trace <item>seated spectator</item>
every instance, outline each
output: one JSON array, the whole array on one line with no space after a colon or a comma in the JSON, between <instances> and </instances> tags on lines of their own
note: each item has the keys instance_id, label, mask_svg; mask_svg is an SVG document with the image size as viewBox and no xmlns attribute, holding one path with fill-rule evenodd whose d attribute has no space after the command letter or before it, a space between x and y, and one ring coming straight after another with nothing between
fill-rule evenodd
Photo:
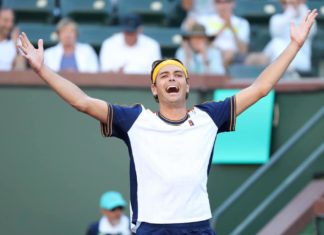
<instances>
[{"instance_id":1,"label":"seated spectator","mask_svg":"<svg viewBox=\"0 0 324 235\"><path fill-rule=\"evenodd\" d=\"M303 18L306 14L309 9L306 5L304 0L281 0L282 8L283 6L284 12L282 13L273 15L270 20L270 29L271 41L267 44L262 53L251 53L246 59L246 64L253 65L266 65L270 63L278 57L289 43L290 41L290 25L292 21L296 25L300 24ZM315 23L312 28L308 38L305 42L295 58L290 65L287 72L301 71L299 72L307 72L311 70L311 44L313 37L316 34L317 28Z\"/></svg>"},{"instance_id":2,"label":"seated spectator","mask_svg":"<svg viewBox=\"0 0 324 235\"><path fill-rule=\"evenodd\" d=\"M197 20L198 17L215 13L214 8L214 0L182 0L181 3L182 7L187 13L187 15L185 19L182 24L182 29L186 30L190 29Z\"/></svg>"},{"instance_id":3,"label":"seated spectator","mask_svg":"<svg viewBox=\"0 0 324 235\"><path fill-rule=\"evenodd\" d=\"M218 47L222 51L225 68L229 65L234 62L243 62L243 59L248 50L249 43L250 39L250 27L249 22L245 19L234 15L235 0L214 0L215 6L215 13L211 15L202 16L197 19L198 23L200 23L205 26L208 35L215 35L216 37L214 42L214 46Z\"/></svg>"},{"instance_id":4,"label":"seated spectator","mask_svg":"<svg viewBox=\"0 0 324 235\"><path fill-rule=\"evenodd\" d=\"M112 191L104 193L101 197L100 202L100 207L102 215L101 219L97 222L90 225L87 231L87 235L99 235L97 234L104 235L127 235L131 234L130 231L130 223L128 218L123 214L123 210L126 205L125 201L120 193Z\"/></svg>"},{"instance_id":5,"label":"seated spectator","mask_svg":"<svg viewBox=\"0 0 324 235\"><path fill-rule=\"evenodd\" d=\"M45 64L55 71L73 71L94 73L99 70L98 59L96 54L94 50L90 45L82 43L77 42L78 31L78 27L76 23L70 19L64 17L57 25L57 31L59 42L56 46L51 47L45 50L44 57Z\"/></svg>"},{"instance_id":6,"label":"seated spectator","mask_svg":"<svg viewBox=\"0 0 324 235\"><path fill-rule=\"evenodd\" d=\"M105 40L102 45L100 52L100 56L101 70L105 72L111 72L133 74L149 74L151 69L150 64L156 60L161 59L161 50L158 42L151 38L142 34L141 21L138 15L130 14L122 18L121 21L123 32L118 33Z\"/></svg>"},{"instance_id":7,"label":"seated spectator","mask_svg":"<svg viewBox=\"0 0 324 235\"><path fill-rule=\"evenodd\" d=\"M187 68L189 72L197 74L217 74L221 75L225 74L225 69L223 63L222 56L220 50L216 48L211 46L212 41L215 37L208 37L206 34L204 25L196 24L192 26L191 30L186 31L183 36L184 40L182 46L177 50L176 54L176 58L183 62Z\"/></svg>"},{"instance_id":8,"label":"seated spectator","mask_svg":"<svg viewBox=\"0 0 324 235\"><path fill-rule=\"evenodd\" d=\"M19 33L19 30L16 28L14 28L14 12L10 9L0 8L0 55L1 53L0 60L0 70L4 71L17 70L26 69L26 64L25 59L17 53L16 45Z\"/></svg>"}]
</instances>

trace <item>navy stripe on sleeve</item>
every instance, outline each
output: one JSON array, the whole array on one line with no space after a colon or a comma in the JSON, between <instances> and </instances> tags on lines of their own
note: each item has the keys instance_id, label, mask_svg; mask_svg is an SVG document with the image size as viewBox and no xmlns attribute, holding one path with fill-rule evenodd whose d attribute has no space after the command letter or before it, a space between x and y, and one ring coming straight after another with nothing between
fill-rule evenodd
<instances>
[{"instance_id":1,"label":"navy stripe on sleeve","mask_svg":"<svg viewBox=\"0 0 324 235\"><path fill-rule=\"evenodd\" d=\"M121 106L117 105L107 104L108 106L108 113L107 122L106 124L102 123L101 124L101 131L103 135L103 136L108 137L113 136L118 138L125 139L129 130L140 114L142 110L142 106L138 104L133 106Z\"/></svg>"},{"instance_id":2,"label":"navy stripe on sleeve","mask_svg":"<svg viewBox=\"0 0 324 235\"><path fill-rule=\"evenodd\" d=\"M214 122L215 124L218 128L218 133L222 132L233 131L235 130L236 114L236 105L235 96L234 96L227 98L223 101L215 102L208 102L195 106L198 108L207 113L211 118Z\"/></svg>"}]
</instances>

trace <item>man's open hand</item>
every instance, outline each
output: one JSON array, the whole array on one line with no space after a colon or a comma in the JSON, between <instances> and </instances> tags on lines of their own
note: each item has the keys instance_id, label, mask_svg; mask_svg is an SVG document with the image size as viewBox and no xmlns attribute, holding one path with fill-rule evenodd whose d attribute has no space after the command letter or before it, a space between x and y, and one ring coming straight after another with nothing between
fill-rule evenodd
<instances>
[{"instance_id":1,"label":"man's open hand","mask_svg":"<svg viewBox=\"0 0 324 235\"><path fill-rule=\"evenodd\" d=\"M292 22L291 25L290 30L291 38L292 42L296 42L299 47L303 47L302 46L305 41L306 40L311 28L315 21L315 19L318 14L316 9L313 10L308 12L309 13L305 15L298 27Z\"/></svg>"},{"instance_id":2,"label":"man's open hand","mask_svg":"<svg viewBox=\"0 0 324 235\"><path fill-rule=\"evenodd\" d=\"M43 65L44 61L44 55L43 40L41 39L38 40L38 49L37 49L32 45L27 36L24 32L20 35L19 34L19 39L21 43L18 43L17 46L20 50L22 55L27 59L30 65L35 71L35 72L39 72Z\"/></svg>"}]
</instances>

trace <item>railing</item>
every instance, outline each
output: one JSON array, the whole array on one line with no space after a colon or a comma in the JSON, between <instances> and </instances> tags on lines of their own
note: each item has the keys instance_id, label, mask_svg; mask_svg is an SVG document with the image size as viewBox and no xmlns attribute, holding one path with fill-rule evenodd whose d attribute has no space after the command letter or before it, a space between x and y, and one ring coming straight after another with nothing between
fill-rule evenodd
<instances>
[{"instance_id":1,"label":"railing","mask_svg":"<svg viewBox=\"0 0 324 235\"><path fill-rule=\"evenodd\" d=\"M276 163L281 159L284 155L301 137L307 133L309 129L313 127L324 115L324 106L319 111L310 118L292 137L284 144L270 157L270 161L266 164L259 168L227 199L214 211L211 223L215 229L218 218L244 193L265 173Z\"/></svg>"},{"instance_id":2,"label":"railing","mask_svg":"<svg viewBox=\"0 0 324 235\"><path fill-rule=\"evenodd\" d=\"M79 86L85 87L120 88L141 88L150 89L151 83L149 74L136 75L112 73L98 73L92 74L88 73L66 72L59 73ZM206 91L216 89L241 89L250 85L255 79L234 79L224 76L198 75L192 75L190 78L190 89L195 90ZM320 78L306 78L308 79L294 80L281 80L275 87L275 92L305 92L324 91L324 79ZM30 70L25 71L0 72L0 86L47 86L35 73Z\"/></svg>"},{"instance_id":3,"label":"railing","mask_svg":"<svg viewBox=\"0 0 324 235\"><path fill-rule=\"evenodd\" d=\"M230 234L235 235L241 234L244 229L264 211L281 193L299 177L304 171L306 169L316 160L324 153L324 144L321 144L316 150L312 152L312 154L308 156L308 158L291 173L277 188L254 209L253 212L248 215Z\"/></svg>"}]
</instances>

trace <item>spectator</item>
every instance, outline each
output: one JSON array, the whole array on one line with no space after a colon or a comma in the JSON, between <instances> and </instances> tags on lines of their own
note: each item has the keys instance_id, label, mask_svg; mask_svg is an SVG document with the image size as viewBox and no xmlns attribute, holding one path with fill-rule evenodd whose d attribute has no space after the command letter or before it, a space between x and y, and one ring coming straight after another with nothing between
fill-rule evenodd
<instances>
[{"instance_id":1,"label":"spectator","mask_svg":"<svg viewBox=\"0 0 324 235\"><path fill-rule=\"evenodd\" d=\"M121 194L113 191L105 192L101 197L100 202L100 207L102 215L101 219L97 222L96 222L89 226L87 233L87 235L99 235L97 234L104 235L130 235L130 223L128 218L123 214L123 210L126 204L126 203Z\"/></svg>"},{"instance_id":2,"label":"spectator","mask_svg":"<svg viewBox=\"0 0 324 235\"><path fill-rule=\"evenodd\" d=\"M217 74L221 75L225 74L225 70L223 65L222 56L220 50L214 47L211 47L211 44L214 37L208 37L205 30L205 26L198 24L194 24L191 29L184 33L183 37L184 41L182 47L178 48L176 54L176 58L183 62L189 71L189 72L197 74Z\"/></svg>"},{"instance_id":3,"label":"spectator","mask_svg":"<svg viewBox=\"0 0 324 235\"><path fill-rule=\"evenodd\" d=\"M4 71L17 70L25 69L26 67L25 59L17 53L16 45L19 33L19 30L16 28L14 28L14 12L10 9L5 8L1 9L0 7L0 55L1 53L0 62L0 70Z\"/></svg>"},{"instance_id":4,"label":"spectator","mask_svg":"<svg viewBox=\"0 0 324 235\"><path fill-rule=\"evenodd\" d=\"M123 32L114 35L103 42L100 53L101 70L105 72L112 72L140 74L149 74L151 69L150 64L156 60L161 59L161 51L158 42L149 37L142 34L141 21L138 15L130 14L122 18L121 22L122 24Z\"/></svg>"},{"instance_id":5,"label":"spectator","mask_svg":"<svg viewBox=\"0 0 324 235\"><path fill-rule=\"evenodd\" d=\"M56 46L46 49L44 56L45 62L49 67L55 71L74 71L94 73L99 70L98 59L96 54L94 50L90 45L82 43L77 42L78 31L78 27L76 23L70 19L64 17L57 25L57 31L59 42Z\"/></svg>"},{"instance_id":6,"label":"spectator","mask_svg":"<svg viewBox=\"0 0 324 235\"><path fill-rule=\"evenodd\" d=\"M290 23L292 22L298 25L309 10L304 0L281 0L282 8L283 6L284 12L282 13L273 15L270 20L270 29L271 41L267 44L262 53L252 53L248 56L246 60L246 64L253 65L264 65L268 64L273 61L281 54L285 47L289 44L290 40ZM317 28L315 23L311 30L308 38L305 42L303 46L300 50L297 55L288 68L288 72L300 71L303 72L309 72L311 69L311 44L313 36L316 34Z\"/></svg>"},{"instance_id":7,"label":"spectator","mask_svg":"<svg viewBox=\"0 0 324 235\"><path fill-rule=\"evenodd\" d=\"M214 8L214 0L182 0L181 3L183 9L187 12L187 16L182 24L182 29L187 30L189 30L197 20L198 17L215 13Z\"/></svg>"},{"instance_id":8,"label":"spectator","mask_svg":"<svg viewBox=\"0 0 324 235\"><path fill-rule=\"evenodd\" d=\"M247 20L243 18L234 15L233 12L235 5L235 0L214 0L216 10L213 15L203 16L197 19L199 23L203 24L206 28L208 36L214 34L216 38L213 44L221 50L223 54L223 58L225 67L229 65L234 62L243 62L243 59L248 49L250 33L250 26Z\"/></svg>"}]
</instances>

